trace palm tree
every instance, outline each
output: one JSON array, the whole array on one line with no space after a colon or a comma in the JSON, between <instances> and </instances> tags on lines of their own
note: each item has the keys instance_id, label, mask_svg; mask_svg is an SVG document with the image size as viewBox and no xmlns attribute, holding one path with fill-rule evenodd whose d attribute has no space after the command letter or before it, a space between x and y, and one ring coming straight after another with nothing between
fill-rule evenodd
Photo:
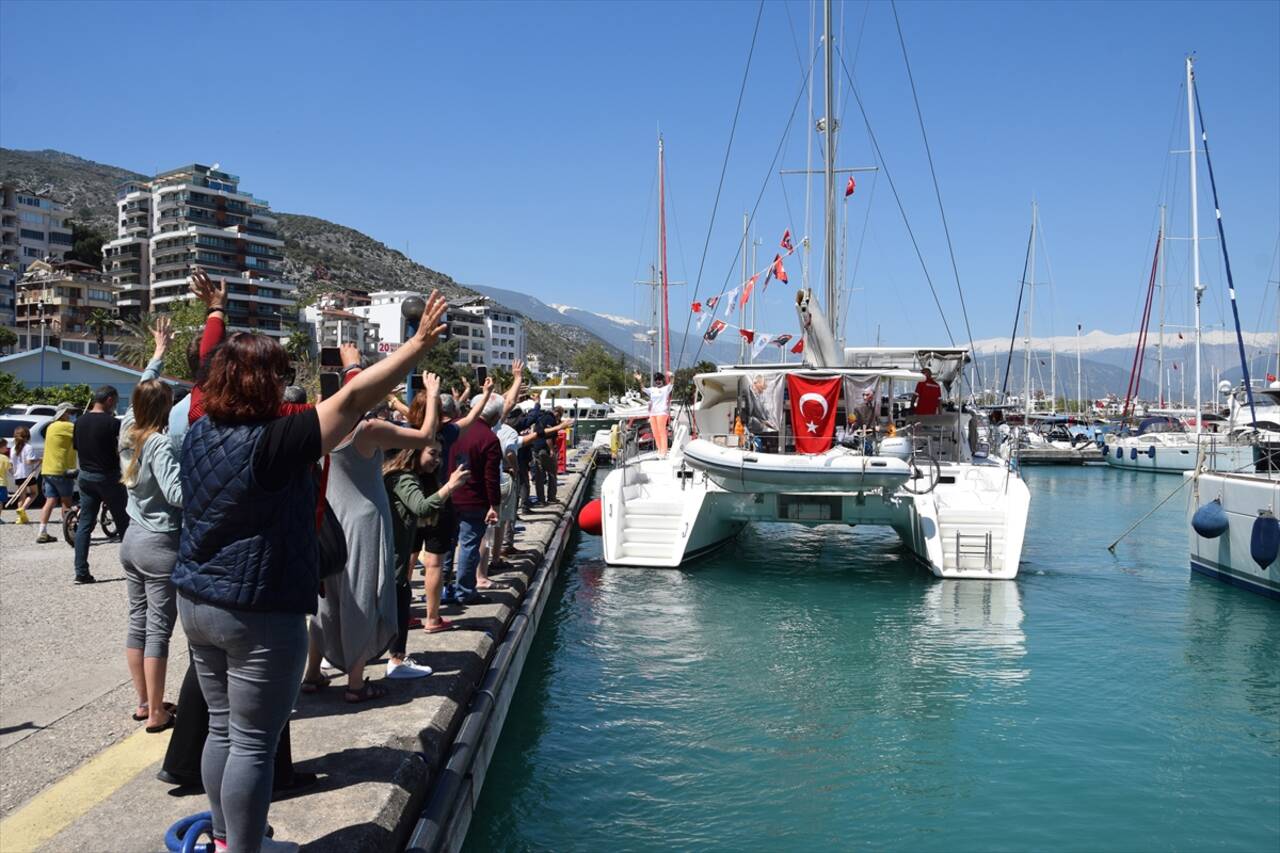
<instances>
[{"instance_id":1,"label":"palm tree","mask_svg":"<svg viewBox=\"0 0 1280 853\"><path fill-rule=\"evenodd\" d=\"M86 327L95 332L99 358L105 358L105 331L118 325L119 321L111 312L103 309L94 309L88 315L85 322Z\"/></svg>"},{"instance_id":2,"label":"palm tree","mask_svg":"<svg viewBox=\"0 0 1280 853\"><path fill-rule=\"evenodd\" d=\"M299 326L294 329L284 342L284 348L292 361L299 362L310 356L311 338L306 328Z\"/></svg>"},{"instance_id":3,"label":"palm tree","mask_svg":"<svg viewBox=\"0 0 1280 853\"><path fill-rule=\"evenodd\" d=\"M118 320L122 335L116 356L119 362L135 369L144 369L151 355L155 343L150 329L154 323L154 314L146 313L135 319Z\"/></svg>"}]
</instances>

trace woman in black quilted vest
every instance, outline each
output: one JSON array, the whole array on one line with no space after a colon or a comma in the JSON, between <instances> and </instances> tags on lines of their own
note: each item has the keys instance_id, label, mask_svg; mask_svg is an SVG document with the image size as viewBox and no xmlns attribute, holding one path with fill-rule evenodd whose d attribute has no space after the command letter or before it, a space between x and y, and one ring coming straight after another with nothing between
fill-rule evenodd
<instances>
[{"instance_id":1,"label":"woman in black quilted vest","mask_svg":"<svg viewBox=\"0 0 1280 853\"><path fill-rule=\"evenodd\" d=\"M185 438L182 456L184 517L174 583L179 592L179 612L210 715L201 773L213 816L213 832L218 849L239 853L296 850L298 846L265 838L275 749L298 692L307 651L306 616L316 611L318 589L315 485L311 465L339 444L368 410L378 403L435 343L446 306L443 296L432 292L416 335L384 360L366 370L314 409L278 418L289 360L278 341L244 332L230 336L212 356L204 386L205 416L192 425Z\"/></svg>"}]
</instances>

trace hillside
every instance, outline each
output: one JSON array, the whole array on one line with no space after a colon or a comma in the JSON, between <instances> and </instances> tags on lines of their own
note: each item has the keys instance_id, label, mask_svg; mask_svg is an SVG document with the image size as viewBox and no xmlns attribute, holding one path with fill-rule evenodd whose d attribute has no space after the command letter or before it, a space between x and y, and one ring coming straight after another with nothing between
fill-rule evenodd
<instances>
[{"instance_id":1,"label":"hillside","mask_svg":"<svg viewBox=\"0 0 1280 853\"><path fill-rule=\"evenodd\" d=\"M354 290L404 289L428 292L436 287L451 298L474 296L477 292L458 284L450 276L424 266L362 232L315 217L276 211L285 245L285 277L298 284L304 302L320 292L344 287ZM0 180L65 203L75 219L111 238L116 234L115 190L121 182L147 177L119 167L87 160L55 150L25 151L0 148ZM568 364L576 353L589 344L598 342L617 355L621 350L586 329L565 321L549 322L529 317L526 325L528 352L542 355L546 364ZM521 314L519 306L503 305Z\"/></svg>"}]
</instances>

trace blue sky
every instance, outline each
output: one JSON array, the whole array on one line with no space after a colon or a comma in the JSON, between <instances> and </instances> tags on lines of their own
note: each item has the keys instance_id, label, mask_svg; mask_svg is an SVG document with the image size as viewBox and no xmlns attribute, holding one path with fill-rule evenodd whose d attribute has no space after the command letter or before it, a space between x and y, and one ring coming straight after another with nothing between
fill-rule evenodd
<instances>
[{"instance_id":1,"label":"blue sky","mask_svg":"<svg viewBox=\"0 0 1280 853\"><path fill-rule=\"evenodd\" d=\"M57 32L57 58L9 56L0 69L0 146L57 149L148 173L192 161L219 162L278 210L315 214L362 230L463 282L504 287L593 310L633 316L645 312L645 295L631 283L652 256L654 139L660 125L668 149L670 276L691 282L672 294L673 320L683 320L697 274L757 7L747 2L382 4L8 3L0 4L0 28L10 45L31 42L14 34ZM1185 53L1194 51L1246 327L1275 314L1275 292L1261 304L1280 225L1280 5L1276 3L947 3L901 1L899 8L976 338L1009 334L1033 196L1040 202L1044 244L1037 278L1055 281L1038 294L1037 331L1133 330L1149 264L1157 202L1173 186L1172 234L1187 234L1185 158L1166 154L1187 145L1179 98ZM787 134L781 168L805 167L807 100L788 131L787 118L811 50L808 2L768 2L700 287L703 297L734 281L743 210L753 205L780 139ZM838 3L839 37L957 338L964 338L954 283L889 4ZM848 207L850 268L869 214L848 327L851 343L881 334L886 343L942 342L946 336L883 175L863 175ZM804 234L804 180L774 172L756 219L769 258L784 228ZM756 325L763 331L795 331L790 296L801 279L798 255L788 260L791 287L771 286ZM845 98L839 159L844 166L875 162L856 104ZM1185 242L1170 251L1170 321L1187 318ZM1217 323L1224 291L1215 242L1204 244L1211 320ZM1210 235L1214 222L1203 186L1202 227Z\"/></svg>"}]
</instances>

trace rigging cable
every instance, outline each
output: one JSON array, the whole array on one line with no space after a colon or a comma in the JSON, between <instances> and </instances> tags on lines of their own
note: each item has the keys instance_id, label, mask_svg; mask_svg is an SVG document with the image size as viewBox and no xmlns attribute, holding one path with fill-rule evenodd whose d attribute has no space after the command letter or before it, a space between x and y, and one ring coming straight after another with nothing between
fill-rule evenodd
<instances>
[{"instance_id":1,"label":"rigging cable","mask_svg":"<svg viewBox=\"0 0 1280 853\"><path fill-rule=\"evenodd\" d=\"M878 160L885 173L898 208L902 217L928 285L948 336L949 341L954 348L955 341L940 300L918 242L911 226L899 193L870 123L866 110L848 67L841 52L840 59L842 68L849 81L850 87L861 113Z\"/></svg>"},{"instance_id":2,"label":"rigging cable","mask_svg":"<svg viewBox=\"0 0 1280 853\"><path fill-rule=\"evenodd\" d=\"M1222 258L1224 263L1231 305L1235 326L1236 337L1243 375L1243 380L1253 425L1257 425L1256 412L1250 379L1249 369L1242 334L1237 301L1225 239L1225 234L1207 138L1207 134L1201 105L1198 95L1198 85L1192 72L1191 80L1192 90L1201 132L1201 136L1215 209L1215 215ZM1201 417L1201 413L1197 412L1197 423ZM1192 151L1190 155L1194 158L1196 152Z\"/></svg>"},{"instance_id":3,"label":"rigging cable","mask_svg":"<svg viewBox=\"0 0 1280 853\"><path fill-rule=\"evenodd\" d=\"M696 300L705 264L732 147L740 115L747 82L757 40L764 6L764 0L760 0L748 55L722 166L721 172L697 276L692 297ZM692 317L691 313L687 316L681 348L676 364L681 364L688 334L689 324Z\"/></svg>"},{"instance_id":4,"label":"rigging cable","mask_svg":"<svg viewBox=\"0 0 1280 853\"><path fill-rule=\"evenodd\" d=\"M919 125L923 139L930 171L943 226L962 311L962 315L969 340L970 353L974 360L978 384L982 383L981 366L977 359L965 300L960 278L952 239L940 192L940 188L923 119L922 113L896 6L896 0L891 0L891 7L909 81Z\"/></svg>"},{"instance_id":5,"label":"rigging cable","mask_svg":"<svg viewBox=\"0 0 1280 853\"><path fill-rule=\"evenodd\" d=\"M1026 279L1034 233L1034 223L1029 235L1026 253L1024 257L1024 270L1020 279L1020 287L1015 316L1015 321L1011 337L1005 372L1001 390L1000 399L1002 406L1006 400L1012 360L1015 347L1018 328L1021 316L1021 307L1026 286Z\"/></svg>"}]
</instances>

